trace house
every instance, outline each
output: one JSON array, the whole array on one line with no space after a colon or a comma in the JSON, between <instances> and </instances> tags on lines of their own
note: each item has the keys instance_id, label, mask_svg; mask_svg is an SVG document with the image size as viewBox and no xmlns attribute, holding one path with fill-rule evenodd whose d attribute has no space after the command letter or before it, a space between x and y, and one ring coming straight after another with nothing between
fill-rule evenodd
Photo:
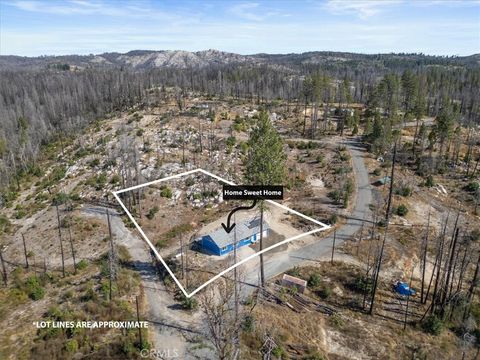
<instances>
[{"instance_id":1,"label":"house","mask_svg":"<svg viewBox=\"0 0 480 360\"><path fill-rule=\"evenodd\" d=\"M234 250L235 238L235 231L236 233L236 247L237 249L241 247L256 243L260 238L260 220L259 217L243 221L236 224L234 229L228 234L223 228L219 228L210 234L204 235L196 241L202 249L219 256L227 254ZM263 236L267 237L270 229L268 225L264 220L263 225Z\"/></svg>"},{"instance_id":2,"label":"house","mask_svg":"<svg viewBox=\"0 0 480 360\"><path fill-rule=\"evenodd\" d=\"M296 288L298 292L303 294L307 286L307 281L298 278L287 274L284 274L282 280L282 286L290 288Z\"/></svg>"}]
</instances>

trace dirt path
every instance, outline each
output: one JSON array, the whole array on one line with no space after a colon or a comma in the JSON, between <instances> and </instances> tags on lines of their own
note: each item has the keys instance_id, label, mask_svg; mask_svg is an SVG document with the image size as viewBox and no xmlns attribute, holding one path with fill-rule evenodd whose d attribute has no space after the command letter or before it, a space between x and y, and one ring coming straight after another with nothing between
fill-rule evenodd
<instances>
[{"instance_id":1,"label":"dirt path","mask_svg":"<svg viewBox=\"0 0 480 360\"><path fill-rule=\"evenodd\" d=\"M149 252L148 245L141 239L126 228L120 216L114 210L110 210L112 214L111 218L112 230L117 244L125 246L134 260L133 264L141 277L148 307L147 319L150 323L153 344L152 348L161 353L170 355L165 358L192 359L198 359L211 358L211 350L204 346L200 346L196 340L202 332L201 315L199 311L192 313L178 309L178 304L159 280ZM87 207L82 210L84 214L105 219L105 209L97 207Z\"/></svg>"}]
</instances>

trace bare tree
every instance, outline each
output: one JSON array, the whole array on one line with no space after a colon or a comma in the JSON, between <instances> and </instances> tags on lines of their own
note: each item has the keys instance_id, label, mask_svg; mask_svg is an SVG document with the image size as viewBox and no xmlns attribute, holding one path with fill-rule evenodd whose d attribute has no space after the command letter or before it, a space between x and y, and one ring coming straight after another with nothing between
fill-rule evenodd
<instances>
[{"instance_id":1,"label":"bare tree","mask_svg":"<svg viewBox=\"0 0 480 360\"><path fill-rule=\"evenodd\" d=\"M64 254L62 238L61 229L61 223L60 219L59 210L58 204L55 205L56 209L57 218L58 226L58 231L60 247L61 252L62 270L63 277L65 277L65 269Z\"/></svg>"},{"instance_id":2,"label":"bare tree","mask_svg":"<svg viewBox=\"0 0 480 360\"><path fill-rule=\"evenodd\" d=\"M236 353L235 337L241 324L240 319L236 314L235 309L235 282L226 278L222 278L217 282L217 286L213 286L209 287L200 295L199 300L200 306L203 312L206 326L207 338L213 345L218 360L226 360L235 359Z\"/></svg>"}]
</instances>

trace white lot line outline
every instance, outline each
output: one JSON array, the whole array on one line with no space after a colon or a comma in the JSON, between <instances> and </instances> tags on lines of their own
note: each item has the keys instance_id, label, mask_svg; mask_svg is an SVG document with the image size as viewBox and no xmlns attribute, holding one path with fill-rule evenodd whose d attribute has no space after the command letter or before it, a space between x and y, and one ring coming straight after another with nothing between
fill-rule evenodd
<instances>
[{"instance_id":1,"label":"white lot line outline","mask_svg":"<svg viewBox=\"0 0 480 360\"><path fill-rule=\"evenodd\" d=\"M222 178L205 170L199 168L178 174L131 187L117 191L112 192L114 196L151 249L163 265L187 298L191 297L211 283L236 267L248 261L257 256L284 244L302 237L326 230L330 228L330 226L276 202L271 200L265 200L268 202L285 210L301 217L321 226L320 228L306 232L284 240L269 247L253 254L224 270L206 282L190 293L187 293L183 286L173 273L155 247L148 238L121 200L118 195L122 193L181 177L199 172L214 178L224 183L231 185L235 185L235 183Z\"/></svg>"}]
</instances>

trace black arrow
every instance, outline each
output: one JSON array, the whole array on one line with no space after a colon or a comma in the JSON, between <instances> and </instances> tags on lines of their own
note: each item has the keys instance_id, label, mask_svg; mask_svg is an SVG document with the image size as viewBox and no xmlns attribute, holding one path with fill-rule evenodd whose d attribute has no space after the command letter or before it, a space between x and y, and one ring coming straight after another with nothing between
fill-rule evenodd
<instances>
[{"instance_id":1,"label":"black arrow","mask_svg":"<svg viewBox=\"0 0 480 360\"><path fill-rule=\"evenodd\" d=\"M224 229L227 233L230 233L232 231L236 224L235 223L231 224L230 225L232 215L236 212L240 210L249 210L254 208L256 204L257 200L254 200L253 204L250 206L245 206L236 208L229 213L227 220L227 225L226 225L223 223L221 224Z\"/></svg>"}]
</instances>

